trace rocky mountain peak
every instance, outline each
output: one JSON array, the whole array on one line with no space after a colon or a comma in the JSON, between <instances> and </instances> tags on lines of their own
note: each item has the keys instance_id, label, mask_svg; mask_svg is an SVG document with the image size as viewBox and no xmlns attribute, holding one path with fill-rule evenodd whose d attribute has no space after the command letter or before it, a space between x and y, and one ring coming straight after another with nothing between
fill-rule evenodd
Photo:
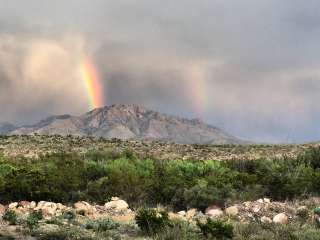
<instances>
[{"instance_id":1,"label":"rocky mountain peak","mask_svg":"<svg viewBox=\"0 0 320 240\"><path fill-rule=\"evenodd\" d=\"M157 112L138 105L130 104L114 104L114 105L98 108L79 116L64 115L52 116L31 126L18 128L9 132L12 134L46 134L50 135L55 134L66 135L70 134L74 135L103 137L107 138L132 139L141 140L155 140L179 143L215 144L232 143L244 143L244 141L232 136L220 129L207 124L200 119L188 119Z\"/></svg>"},{"instance_id":2,"label":"rocky mountain peak","mask_svg":"<svg viewBox=\"0 0 320 240\"><path fill-rule=\"evenodd\" d=\"M16 129L17 127L15 125L5 122L1 123L0 124L0 134L6 134Z\"/></svg>"}]
</instances>

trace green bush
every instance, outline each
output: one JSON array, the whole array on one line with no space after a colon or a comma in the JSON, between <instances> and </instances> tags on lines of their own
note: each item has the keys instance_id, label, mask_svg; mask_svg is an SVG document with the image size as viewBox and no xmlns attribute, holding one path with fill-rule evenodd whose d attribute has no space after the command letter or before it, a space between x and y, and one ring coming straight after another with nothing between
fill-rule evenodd
<instances>
[{"instance_id":1,"label":"green bush","mask_svg":"<svg viewBox=\"0 0 320 240\"><path fill-rule=\"evenodd\" d=\"M119 228L120 224L116 222L109 218L105 218L101 219L95 220L90 220L86 222L85 227L87 229L91 229L95 231L96 232L104 232L109 230L113 230Z\"/></svg>"},{"instance_id":2,"label":"green bush","mask_svg":"<svg viewBox=\"0 0 320 240\"><path fill-rule=\"evenodd\" d=\"M4 185L0 184L0 201L4 202L9 201L30 200L40 201L44 200L60 202L66 202L76 200L76 193L86 187L86 182L84 177L85 167L84 161L76 154L69 154L61 153L45 156L41 156L40 160L27 161L21 164L19 162L11 161L0 163L0 169L4 166L9 165L13 171L12 173L6 175L4 180L5 184Z\"/></svg>"},{"instance_id":3,"label":"green bush","mask_svg":"<svg viewBox=\"0 0 320 240\"><path fill-rule=\"evenodd\" d=\"M193 226L191 226L188 222L182 221L175 221L170 224L172 225L167 227L153 237L154 240L175 240L179 239L184 240L199 240L200 238L198 229Z\"/></svg>"},{"instance_id":4,"label":"green bush","mask_svg":"<svg viewBox=\"0 0 320 240\"><path fill-rule=\"evenodd\" d=\"M176 210L181 210L194 207L203 210L210 205L224 205L235 200L240 201L255 200L262 197L268 197L275 200L282 200L298 198L303 198L307 196L320 194L320 170L318 166L320 149L310 149L306 153L294 158L284 157L270 160L260 159L254 161L245 159L222 162L214 161L173 160L139 159L131 150L120 153L94 151L84 155L73 153L58 153L42 156L38 159L27 160L16 158L9 159L0 157L0 202L4 203L23 200L36 201L73 202L81 200L102 203L114 196L126 199L134 208L144 204L152 206L159 204L172 207Z\"/></svg>"},{"instance_id":5,"label":"green bush","mask_svg":"<svg viewBox=\"0 0 320 240\"><path fill-rule=\"evenodd\" d=\"M232 239L234 234L233 233L233 226L220 220L213 220L209 218L208 218L206 222L207 223L203 223L199 221L198 220L197 224L200 229L202 233L206 238L213 239L222 239L220 240L227 239Z\"/></svg>"},{"instance_id":6,"label":"green bush","mask_svg":"<svg viewBox=\"0 0 320 240\"><path fill-rule=\"evenodd\" d=\"M152 185L153 163L151 160L138 160L125 158L121 158L110 162L106 165L106 172L107 178L106 178L103 186L105 189L106 197L118 196L130 202L137 203L142 203L146 200L149 189Z\"/></svg>"},{"instance_id":7,"label":"green bush","mask_svg":"<svg viewBox=\"0 0 320 240\"><path fill-rule=\"evenodd\" d=\"M7 210L3 216L3 220L7 221L10 225L14 225L18 224L18 217L16 213L17 212L15 212L12 210Z\"/></svg>"},{"instance_id":8,"label":"green bush","mask_svg":"<svg viewBox=\"0 0 320 240\"><path fill-rule=\"evenodd\" d=\"M0 240L15 240L15 237L11 236L5 236L1 234L0 235Z\"/></svg>"},{"instance_id":9,"label":"green bush","mask_svg":"<svg viewBox=\"0 0 320 240\"><path fill-rule=\"evenodd\" d=\"M320 207L316 207L314 210L314 213L319 216L320 216Z\"/></svg>"},{"instance_id":10,"label":"green bush","mask_svg":"<svg viewBox=\"0 0 320 240\"><path fill-rule=\"evenodd\" d=\"M162 231L171 224L167 212L163 210L151 209L146 208L142 208L138 210L138 211L135 218L137 224L144 234L153 235Z\"/></svg>"},{"instance_id":11,"label":"green bush","mask_svg":"<svg viewBox=\"0 0 320 240\"><path fill-rule=\"evenodd\" d=\"M234 240L271 240L269 239L278 240L320 240L320 230L315 228L311 225L300 225L299 223L286 225L272 224L265 224L251 223L249 224L236 224L234 230Z\"/></svg>"},{"instance_id":12,"label":"green bush","mask_svg":"<svg viewBox=\"0 0 320 240\"><path fill-rule=\"evenodd\" d=\"M71 210L70 210L63 212L62 217L67 220L70 221L74 220L76 218L76 214L75 211Z\"/></svg>"},{"instance_id":13,"label":"green bush","mask_svg":"<svg viewBox=\"0 0 320 240\"><path fill-rule=\"evenodd\" d=\"M309 165L314 169L319 169L320 167L320 147L309 148L305 153L299 155L298 158L298 159L305 163Z\"/></svg>"},{"instance_id":14,"label":"green bush","mask_svg":"<svg viewBox=\"0 0 320 240\"><path fill-rule=\"evenodd\" d=\"M30 229L28 230L33 230L37 228L39 223L39 221L43 219L43 216L42 211L34 211L30 213L25 221L26 226Z\"/></svg>"},{"instance_id":15,"label":"green bush","mask_svg":"<svg viewBox=\"0 0 320 240\"><path fill-rule=\"evenodd\" d=\"M45 221L47 225L48 224L52 224L60 226L63 225L63 220L64 220L62 215L60 216L52 217L52 218Z\"/></svg>"},{"instance_id":16,"label":"green bush","mask_svg":"<svg viewBox=\"0 0 320 240\"><path fill-rule=\"evenodd\" d=\"M35 234L37 238L37 239L42 240L96 240L96 238L94 238L81 230L81 229L74 227L63 227L56 231L48 232L36 232Z\"/></svg>"}]
</instances>

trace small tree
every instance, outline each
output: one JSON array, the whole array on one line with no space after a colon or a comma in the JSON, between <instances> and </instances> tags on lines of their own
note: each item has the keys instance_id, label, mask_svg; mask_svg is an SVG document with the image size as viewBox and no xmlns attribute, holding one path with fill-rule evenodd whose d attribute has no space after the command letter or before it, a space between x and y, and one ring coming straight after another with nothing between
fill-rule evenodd
<instances>
[{"instance_id":1,"label":"small tree","mask_svg":"<svg viewBox=\"0 0 320 240\"><path fill-rule=\"evenodd\" d=\"M220 239L218 240L232 239L233 237L233 226L220 220L213 220L209 218L208 218L206 222L207 223L202 223L199 221L198 220L197 224L201 231L204 236L208 239Z\"/></svg>"},{"instance_id":2,"label":"small tree","mask_svg":"<svg viewBox=\"0 0 320 240\"><path fill-rule=\"evenodd\" d=\"M151 209L141 208L138 212L135 219L137 224L144 233L149 235L153 235L160 232L168 226L170 225L170 222L167 211L160 211L155 209Z\"/></svg>"}]
</instances>

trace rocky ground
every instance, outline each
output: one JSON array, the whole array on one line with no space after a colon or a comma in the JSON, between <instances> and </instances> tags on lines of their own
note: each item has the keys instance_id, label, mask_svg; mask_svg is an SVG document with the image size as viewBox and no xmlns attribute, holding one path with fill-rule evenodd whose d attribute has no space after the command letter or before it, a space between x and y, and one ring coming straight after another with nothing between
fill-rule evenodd
<instances>
[{"instance_id":1,"label":"rocky ground","mask_svg":"<svg viewBox=\"0 0 320 240\"><path fill-rule=\"evenodd\" d=\"M130 208L127 202L116 197L103 205L92 205L86 202L77 202L71 206L67 206L59 203L47 202L30 202L24 201L12 203L5 205L0 205L0 239L42 239L41 237L61 231L61 229L72 229L84 235L95 236L95 223L103 223L108 229L108 238L102 239L146 239L141 233L135 222L136 211ZM217 219L244 224L248 223L273 224L286 225L296 223L307 224L315 224L320 222L320 216L314 211L320 204L320 198L312 198L304 201L288 202L274 202L266 198L255 201L236 204L222 209L216 206L209 206L204 213L196 209L190 209L178 212L169 212L170 219L188 222L195 225L197 221L204 221L208 218ZM30 224L30 215L36 212L41 212L43 217L36 227ZM14 219L9 213L13 213L18 218ZM116 226L116 232L112 232L113 226Z\"/></svg>"},{"instance_id":2,"label":"rocky ground","mask_svg":"<svg viewBox=\"0 0 320 240\"><path fill-rule=\"evenodd\" d=\"M12 157L21 156L29 158L32 157L37 157L41 154L64 151L71 152L83 153L94 150L111 151L121 152L127 149L132 150L142 158L149 157L172 160L177 159L215 160L246 159L271 158L283 156L293 157L303 152L307 149L318 144L291 145L205 145L188 145L169 143L145 141L132 141L108 140L100 138L82 137L45 136L36 135L34 136L0 136L0 153Z\"/></svg>"}]
</instances>

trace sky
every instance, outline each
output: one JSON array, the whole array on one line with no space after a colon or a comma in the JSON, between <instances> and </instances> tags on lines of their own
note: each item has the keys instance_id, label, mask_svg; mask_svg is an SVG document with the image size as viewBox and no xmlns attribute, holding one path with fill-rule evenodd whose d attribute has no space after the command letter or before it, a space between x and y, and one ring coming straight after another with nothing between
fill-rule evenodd
<instances>
[{"instance_id":1,"label":"sky","mask_svg":"<svg viewBox=\"0 0 320 240\"><path fill-rule=\"evenodd\" d=\"M199 118L240 138L261 142L304 142L320 140L320 46L320 2L316 0L244 0L240 1L230 0L85 0L27 0L0 0L0 122L11 122L17 124L32 123L50 115L68 113L78 115L90 110L87 91L79 74L79 63L83 56L89 56L95 64L100 78L105 105L124 103L138 104L162 112L190 118Z\"/></svg>"}]
</instances>

